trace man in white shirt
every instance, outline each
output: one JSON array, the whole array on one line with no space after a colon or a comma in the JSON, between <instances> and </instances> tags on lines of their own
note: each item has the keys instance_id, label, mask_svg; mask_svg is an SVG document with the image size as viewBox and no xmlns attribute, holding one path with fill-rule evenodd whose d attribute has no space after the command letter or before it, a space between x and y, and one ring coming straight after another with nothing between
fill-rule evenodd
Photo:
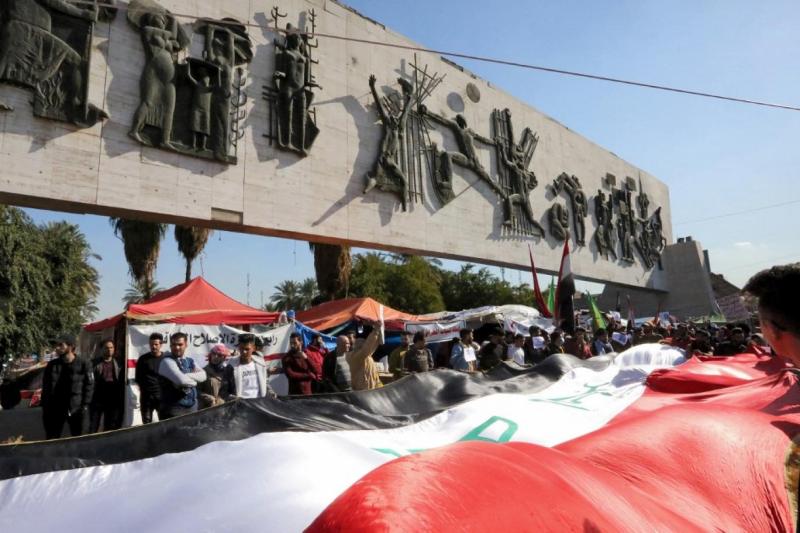
<instances>
[{"instance_id":1,"label":"man in white shirt","mask_svg":"<svg viewBox=\"0 0 800 533\"><path fill-rule=\"evenodd\" d=\"M514 343L508 346L507 355L507 359L511 359L520 365L525 365L525 349L524 351L525 336L519 333L514 336Z\"/></svg>"},{"instance_id":2,"label":"man in white shirt","mask_svg":"<svg viewBox=\"0 0 800 533\"><path fill-rule=\"evenodd\" d=\"M269 385L268 378L267 365L263 358L255 354L255 336L251 334L241 334L238 339L238 350L240 355L229 360L234 373L235 393L238 398L259 398L268 396L272 397L276 396Z\"/></svg>"}]
</instances>

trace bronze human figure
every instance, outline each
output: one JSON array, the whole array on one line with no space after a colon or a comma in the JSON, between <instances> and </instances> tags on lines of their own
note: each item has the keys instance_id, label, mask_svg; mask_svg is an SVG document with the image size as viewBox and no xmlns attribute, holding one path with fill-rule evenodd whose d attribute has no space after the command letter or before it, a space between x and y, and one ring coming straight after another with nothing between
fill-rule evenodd
<instances>
[{"instance_id":1,"label":"bronze human figure","mask_svg":"<svg viewBox=\"0 0 800 533\"><path fill-rule=\"evenodd\" d=\"M511 148L511 156L507 157L503 150L499 150L501 162L507 170L511 186L511 193L505 196L505 205L503 226L511 226L513 222L513 206L520 205L528 222L539 231L540 235L545 235L544 228L535 219L529 197L529 193L537 186L538 182L534 173L526 169L524 152L520 146L514 144Z\"/></svg>"},{"instance_id":2,"label":"bronze human figure","mask_svg":"<svg viewBox=\"0 0 800 533\"><path fill-rule=\"evenodd\" d=\"M107 117L107 113L87 103L89 52L94 24L98 18L98 7L89 2L86 9L62 0L5 0L0 7L0 80L34 90L34 114L47 118L68 121L80 126L90 126ZM0 107L6 110L12 110L8 104L0 102Z\"/></svg>"},{"instance_id":3,"label":"bronze human figure","mask_svg":"<svg viewBox=\"0 0 800 533\"><path fill-rule=\"evenodd\" d=\"M373 169L366 177L365 194L376 187L381 190L396 193L400 199L403 211L407 211L408 191L408 180L402 168L401 157L401 149L412 98L413 88L409 82L401 78L397 80L401 87L403 98L401 109L396 115L389 112L385 107L375 87L376 77L372 74L369 79L369 84L384 130L380 149L380 153Z\"/></svg>"},{"instance_id":4,"label":"bronze human figure","mask_svg":"<svg viewBox=\"0 0 800 533\"><path fill-rule=\"evenodd\" d=\"M310 53L302 37L288 24L286 29L287 33L284 44L276 39L276 67L273 77L278 96L277 107L278 118L277 125L277 140L280 147L296 151L305 156L318 132L309 112L314 95L313 89L320 87L312 78L310 72Z\"/></svg>"},{"instance_id":5,"label":"bronze human figure","mask_svg":"<svg viewBox=\"0 0 800 533\"><path fill-rule=\"evenodd\" d=\"M607 259L610 254L615 260L617 257L613 226L613 199L606 196L602 190L598 190L597 196L594 198L595 212L595 216L597 223L597 229L595 235L595 241L600 255Z\"/></svg>"},{"instance_id":6,"label":"bronze human figure","mask_svg":"<svg viewBox=\"0 0 800 533\"><path fill-rule=\"evenodd\" d=\"M492 179L481 163L476 153L475 144L476 140L488 145L494 146L495 142L473 131L468 125L464 115L457 114L454 121L429 110L422 105L419 110L423 116L427 116L449 128L453 134L459 148L458 152L443 151L440 156L442 180L452 183L453 169L453 164L457 164L472 171L492 188L496 194L505 199L506 193L496 181Z\"/></svg>"},{"instance_id":7,"label":"bronze human figure","mask_svg":"<svg viewBox=\"0 0 800 533\"><path fill-rule=\"evenodd\" d=\"M621 247L621 257L623 261L630 262L634 262L633 249L633 243L635 239L635 220L633 210L631 192L627 184L624 189L616 191L616 197L618 210L617 227L617 231Z\"/></svg>"},{"instance_id":8,"label":"bronze human figure","mask_svg":"<svg viewBox=\"0 0 800 533\"><path fill-rule=\"evenodd\" d=\"M172 149L178 148L172 143L173 120L176 102L176 54L188 44L188 38L178 26L177 19L164 10L152 11L145 9L136 9L140 5L147 5L134 0L128 12L128 18L131 23L139 28L147 62L140 78L140 89L141 101L134 116L133 123L129 135L140 143L150 144L141 136L145 126L152 126L160 130L160 138L158 144L162 147Z\"/></svg>"},{"instance_id":9,"label":"bronze human figure","mask_svg":"<svg viewBox=\"0 0 800 533\"><path fill-rule=\"evenodd\" d=\"M552 187L555 194L558 195L562 190L567 192L570 197L573 217L573 224L576 244L580 246L585 246L585 219L588 207L586 197L579 179L577 176L561 173L554 181Z\"/></svg>"},{"instance_id":10,"label":"bronze human figure","mask_svg":"<svg viewBox=\"0 0 800 533\"><path fill-rule=\"evenodd\" d=\"M548 220L550 229L550 233L557 241L562 242L566 240L569 236L569 218L566 210L561 203L555 202L548 210Z\"/></svg>"}]
</instances>

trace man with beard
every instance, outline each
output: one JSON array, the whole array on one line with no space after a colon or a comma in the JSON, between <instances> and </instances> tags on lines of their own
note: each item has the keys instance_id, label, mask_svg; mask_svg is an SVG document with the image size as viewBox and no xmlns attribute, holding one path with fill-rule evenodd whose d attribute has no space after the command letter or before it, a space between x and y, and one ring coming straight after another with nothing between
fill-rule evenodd
<instances>
[{"instance_id":1,"label":"man with beard","mask_svg":"<svg viewBox=\"0 0 800 533\"><path fill-rule=\"evenodd\" d=\"M89 433L95 433L99 431L101 419L104 431L119 429L122 423L122 410L124 398L124 379L122 367L115 358L115 346L113 340L108 339L103 342L103 353L101 357L93 361L93 369L95 386L90 407L90 422Z\"/></svg>"},{"instance_id":2,"label":"man with beard","mask_svg":"<svg viewBox=\"0 0 800 533\"><path fill-rule=\"evenodd\" d=\"M159 420L165 420L177 416L197 411L198 407L198 398L197 385L207 379L206 371L196 368L194 360L189 357L185 357L187 346L187 335L181 331L170 335L170 344L171 352L162 357L158 365L158 372L160 380L161 392L160 404L158 412Z\"/></svg>"},{"instance_id":3,"label":"man with beard","mask_svg":"<svg viewBox=\"0 0 800 533\"><path fill-rule=\"evenodd\" d=\"M337 339L337 346L335 351L329 353L323 363L324 386L327 392L347 392L352 390L352 380L350 372L350 367L346 359L346 355L351 349L350 338L346 335L340 335Z\"/></svg>"},{"instance_id":4,"label":"man with beard","mask_svg":"<svg viewBox=\"0 0 800 533\"><path fill-rule=\"evenodd\" d=\"M73 335L63 335L57 340L56 351L58 357L49 362L44 371L41 402L44 427L47 440L61 438L64 423L68 422L71 436L80 436L83 432L85 414L92 398L94 386L94 374L90 363L84 359L77 356L75 352L76 341Z\"/></svg>"},{"instance_id":5,"label":"man with beard","mask_svg":"<svg viewBox=\"0 0 800 533\"><path fill-rule=\"evenodd\" d=\"M160 382L158 372L158 366L161 360L162 354L161 349L163 341L163 335L159 333L152 333L149 337L149 343L150 351L140 356L136 363L135 374L135 380L139 388L139 401L142 423L147 424L152 422L153 412L158 410L160 402Z\"/></svg>"},{"instance_id":6,"label":"man with beard","mask_svg":"<svg viewBox=\"0 0 800 533\"><path fill-rule=\"evenodd\" d=\"M498 328L493 330L490 334L489 342L481 347L479 354L480 369L485 371L489 370L498 364L503 360L507 358L507 347L503 339L503 332Z\"/></svg>"},{"instance_id":7,"label":"man with beard","mask_svg":"<svg viewBox=\"0 0 800 533\"><path fill-rule=\"evenodd\" d=\"M315 379L315 374L309 361L309 357L303 351L302 341L299 333L291 333L290 338L290 348L286 355L282 358L282 366L289 383L288 393L291 395L312 395L311 384Z\"/></svg>"}]
</instances>

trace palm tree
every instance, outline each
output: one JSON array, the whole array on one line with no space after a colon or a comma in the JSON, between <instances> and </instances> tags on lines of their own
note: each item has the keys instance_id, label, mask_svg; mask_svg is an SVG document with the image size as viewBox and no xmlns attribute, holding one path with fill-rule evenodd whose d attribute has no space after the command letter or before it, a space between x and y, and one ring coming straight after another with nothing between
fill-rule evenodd
<instances>
[{"instance_id":1,"label":"palm tree","mask_svg":"<svg viewBox=\"0 0 800 533\"><path fill-rule=\"evenodd\" d=\"M160 241L164 237L166 230L165 224L111 217L110 222L114 230L115 235L123 241L125 256L129 266L129 271L145 299L149 299L154 292L155 285L154 278L160 247Z\"/></svg>"},{"instance_id":2,"label":"palm tree","mask_svg":"<svg viewBox=\"0 0 800 533\"><path fill-rule=\"evenodd\" d=\"M271 295L270 300L273 305L275 310L291 310L296 308L300 302L300 294L301 284L291 280L286 280L275 286L276 292Z\"/></svg>"},{"instance_id":3,"label":"palm tree","mask_svg":"<svg viewBox=\"0 0 800 533\"><path fill-rule=\"evenodd\" d=\"M306 309L312 306L314 301L318 295L318 292L316 280L312 278L307 278L299 284L299 301L298 310Z\"/></svg>"},{"instance_id":4,"label":"palm tree","mask_svg":"<svg viewBox=\"0 0 800 533\"><path fill-rule=\"evenodd\" d=\"M211 234L212 230L204 228L175 225L174 234L180 252L184 257L186 261L186 282L190 281L193 260L197 258L204 248Z\"/></svg>"},{"instance_id":5,"label":"palm tree","mask_svg":"<svg viewBox=\"0 0 800 533\"><path fill-rule=\"evenodd\" d=\"M129 286L124 295L121 301L125 304L126 308L132 304L138 304L147 300L154 295L161 291L161 289L155 281L149 287L152 296L145 297L144 292L144 287L135 281L132 281Z\"/></svg>"},{"instance_id":6,"label":"palm tree","mask_svg":"<svg viewBox=\"0 0 800 533\"><path fill-rule=\"evenodd\" d=\"M328 300L332 300L340 296L348 294L350 277L352 269L351 250L350 246L344 246L314 243L309 243L309 248L314 254L314 263L318 288L320 293Z\"/></svg>"}]
</instances>

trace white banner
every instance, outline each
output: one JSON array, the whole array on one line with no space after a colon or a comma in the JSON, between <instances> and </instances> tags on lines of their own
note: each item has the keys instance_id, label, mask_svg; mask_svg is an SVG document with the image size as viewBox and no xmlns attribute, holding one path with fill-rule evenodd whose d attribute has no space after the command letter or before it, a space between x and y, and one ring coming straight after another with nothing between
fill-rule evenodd
<instances>
[{"instance_id":1,"label":"white banner","mask_svg":"<svg viewBox=\"0 0 800 533\"><path fill-rule=\"evenodd\" d=\"M412 334L421 331L425 334L427 343L431 343L446 342L460 337L460 330L466 327L464 321L453 321L455 322L438 323L405 323L405 330Z\"/></svg>"},{"instance_id":2,"label":"white banner","mask_svg":"<svg viewBox=\"0 0 800 533\"><path fill-rule=\"evenodd\" d=\"M187 356L193 359L199 369L207 365L207 355L214 344L223 344L232 350L236 349L238 336L248 332L225 325L195 325L164 323L163 324L129 325L127 338L128 370L128 378L133 379L135 375L135 363L139 356L149 352L149 336L153 333L161 333L164 338L162 352L169 352L169 336L177 332L184 332L187 336ZM265 331L251 333L263 341L264 346L262 352L269 368L281 368L281 358L289 349L289 335L294 332L294 324L290 323ZM283 373L270 375L270 385L278 395L288 395L288 381Z\"/></svg>"}]
</instances>

